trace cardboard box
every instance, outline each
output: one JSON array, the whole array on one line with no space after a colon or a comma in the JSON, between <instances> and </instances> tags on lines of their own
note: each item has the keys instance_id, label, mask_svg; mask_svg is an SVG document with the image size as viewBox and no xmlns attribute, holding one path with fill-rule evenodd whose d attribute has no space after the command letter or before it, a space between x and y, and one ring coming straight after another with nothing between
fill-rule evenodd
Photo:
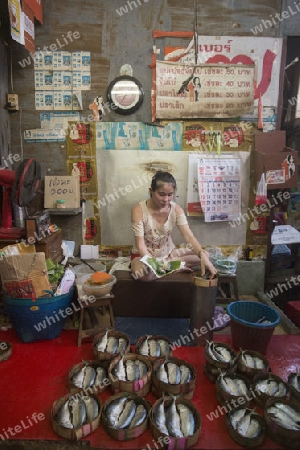
<instances>
[{"instance_id":1,"label":"cardboard box","mask_svg":"<svg viewBox=\"0 0 300 450\"><path fill-rule=\"evenodd\" d=\"M45 295L45 290L50 290L51 288L48 277L45 256L45 254L37 252L4 257L0 262L0 269L2 285L9 297L18 298L31 298L34 300L39 297Z\"/></svg>"},{"instance_id":2,"label":"cardboard box","mask_svg":"<svg viewBox=\"0 0 300 450\"><path fill-rule=\"evenodd\" d=\"M255 140L254 161L255 179L257 183L260 179L262 173L265 173L267 182L267 190L293 188L297 187L298 175L298 152L285 146L286 138L285 131L273 131L268 133L255 133Z\"/></svg>"},{"instance_id":3,"label":"cardboard box","mask_svg":"<svg viewBox=\"0 0 300 450\"><path fill-rule=\"evenodd\" d=\"M48 211L44 211L34 214L36 215L29 216L25 218L26 237L27 241L30 238L34 238L34 240L41 237L44 238L50 234L49 228L50 222L50 216Z\"/></svg>"},{"instance_id":4,"label":"cardboard box","mask_svg":"<svg viewBox=\"0 0 300 450\"><path fill-rule=\"evenodd\" d=\"M79 176L73 175L71 176L45 176L44 204L44 208L56 208L57 204L56 203L57 200L66 200L65 204L65 208L80 208L80 183Z\"/></svg>"}]
</instances>

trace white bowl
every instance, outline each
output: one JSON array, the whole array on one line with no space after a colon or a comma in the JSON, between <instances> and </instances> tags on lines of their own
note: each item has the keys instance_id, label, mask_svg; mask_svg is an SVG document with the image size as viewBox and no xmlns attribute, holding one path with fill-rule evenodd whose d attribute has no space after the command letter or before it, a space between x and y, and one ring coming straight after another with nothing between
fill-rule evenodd
<instances>
[{"instance_id":1,"label":"white bowl","mask_svg":"<svg viewBox=\"0 0 300 450\"><path fill-rule=\"evenodd\" d=\"M90 278L91 274L83 276L81 281L82 287L83 292L87 295L92 295L96 297L96 298L100 298L107 295L111 292L113 286L116 282L117 281L115 276L114 275L110 275L112 279L112 281L102 285L94 286L84 283Z\"/></svg>"}]
</instances>

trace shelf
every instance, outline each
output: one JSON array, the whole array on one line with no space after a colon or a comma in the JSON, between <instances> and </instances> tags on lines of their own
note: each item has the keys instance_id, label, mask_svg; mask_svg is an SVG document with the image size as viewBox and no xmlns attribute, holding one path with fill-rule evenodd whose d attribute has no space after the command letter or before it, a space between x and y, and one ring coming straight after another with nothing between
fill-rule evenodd
<instances>
[{"instance_id":1,"label":"shelf","mask_svg":"<svg viewBox=\"0 0 300 450\"><path fill-rule=\"evenodd\" d=\"M62 215L69 216L76 215L82 212L82 208L49 208L45 210L48 211L50 215Z\"/></svg>"}]
</instances>

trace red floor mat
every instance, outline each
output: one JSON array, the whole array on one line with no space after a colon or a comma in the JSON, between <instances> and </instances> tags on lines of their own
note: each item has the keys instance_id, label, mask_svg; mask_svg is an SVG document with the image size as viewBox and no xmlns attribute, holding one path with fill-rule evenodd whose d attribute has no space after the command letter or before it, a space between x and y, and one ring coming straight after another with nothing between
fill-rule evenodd
<instances>
[{"instance_id":1,"label":"red floor mat","mask_svg":"<svg viewBox=\"0 0 300 450\"><path fill-rule=\"evenodd\" d=\"M13 330L0 331L0 340L9 341L12 345L12 356L6 361L0 362L1 391L0 396L0 443L2 439L43 440L62 440L52 430L51 426L50 413L53 401L67 393L67 377L69 369L75 364L85 359L93 359L92 343L86 343L77 348L77 331L63 331L60 337L53 340L25 344L20 341ZM203 372L204 362L204 347L182 347L174 350L174 355L187 361L194 365L197 374L195 394L192 401L202 416L202 429L198 442L193 448L198 449L230 450L242 448L231 440L225 427L223 415L211 421L206 416L217 409L218 404L215 398L215 387L205 376ZM289 373L296 370L300 371L300 336L294 335L273 335L266 356L274 373L286 380ZM151 433L148 429L143 435L133 441L119 443L108 436L101 426L96 431L85 439L90 441L91 448L111 450L126 449L141 449L162 448L155 444ZM261 449L274 449L281 448L267 437ZM230 335L216 335L215 340L232 344ZM100 394L100 400L104 401L111 395L109 389ZM146 398L152 403L156 400L150 393ZM36 418L34 422L34 413Z\"/></svg>"}]
</instances>

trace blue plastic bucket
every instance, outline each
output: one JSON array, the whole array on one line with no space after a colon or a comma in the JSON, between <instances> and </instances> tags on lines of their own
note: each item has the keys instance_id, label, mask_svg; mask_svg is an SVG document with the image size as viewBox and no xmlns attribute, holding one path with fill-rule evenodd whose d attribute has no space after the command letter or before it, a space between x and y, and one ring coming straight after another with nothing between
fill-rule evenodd
<instances>
[{"instance_id":1,"label":"blue plastic bucket","mask_svg":"<svg viewBox=\"0 0 300 450\"><path fill-rule=\"evenodd\" d=\"M68 293L58 296L54 296L50 298L39 298L34 302L30 299L13 298L5 295L3 298L4 310L8 316L19 338L24 342L33 342L37 340L53 339L61 334L67 315L64 311L69 305L73 295L74 289L74 285ZM61 309L63 313L58 313Z\"/></svg>"}]
</instances>

